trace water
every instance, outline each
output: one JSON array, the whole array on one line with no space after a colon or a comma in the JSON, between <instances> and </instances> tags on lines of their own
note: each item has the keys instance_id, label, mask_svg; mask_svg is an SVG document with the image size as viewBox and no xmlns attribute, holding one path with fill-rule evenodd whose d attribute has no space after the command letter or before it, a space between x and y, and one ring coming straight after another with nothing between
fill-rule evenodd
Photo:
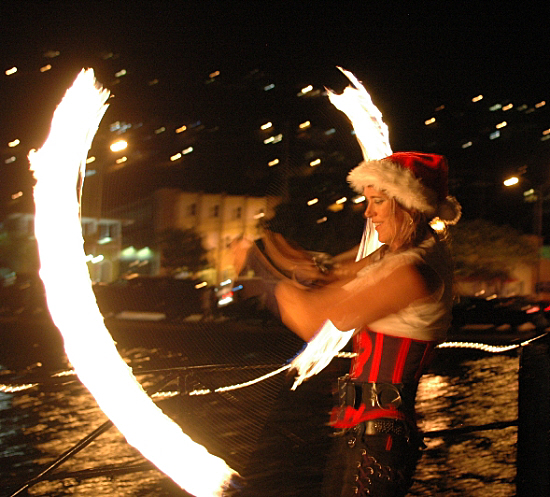
<instances>
[{"instance_id":1,"label":"water","mask_svg":"<svg viewBox=\"0 0 550 497\"><path fill-rule=\"evenodd\" d=\"M252 391L248 400L250 406L263 395L259 404L273 407L266 420L267 432L247 433L249 440L244 437L246 417L229 412L232 399L204 398L199 410L185 400L168 401L165 410L184 423L187 415L196 422L188 426L202 441L234 449L227 454L239 465L239 449L250 455L250 443L257 444L249 474L252 484L245 494L251 496L314 496L321 477L322 461L328 447L322 412L330 406L330 383L346 364L338 361L331 369L295 393L290 393L283 379ZM85 389L76 381L69 379L62 385L45 385L18 393L0 393L0 491L13 490L107 420ZM519 361L515 354L498 355L458 350L444 350L420 383L418 398L419 423L422 430L428 432L517 419L517 381ZM515 496L517 427L425 438L426 446L410 496ZM187 496L155 469L133 473L41 482L31 487L27 494L35 496ZM114 427L62 465L58 471L76 472L107 465L140 464L143 460ZM151 369L161 366L193 363L188 356L168 348L122 344L123 354L132 367ZM27 376L35 359L45 356L45 350L31 340L16 354L0 354L0 363L7 367L0 376L0 383L18 376ZM272 338L279 332L273 330L252 343L249 336L244 340L250 348L243 356L249 364L262 360L253 353L259 341ZM225 371L217 375L201 376L216 384L242 379L242 371ZM47 357L52 368L67 366L62 352L49 350ZM146 387L158 381L155 374L140 378ZM192 342L201 342L196 334ZM271 399L265 391L275 393Z\"/></svg>"}]
</instances>

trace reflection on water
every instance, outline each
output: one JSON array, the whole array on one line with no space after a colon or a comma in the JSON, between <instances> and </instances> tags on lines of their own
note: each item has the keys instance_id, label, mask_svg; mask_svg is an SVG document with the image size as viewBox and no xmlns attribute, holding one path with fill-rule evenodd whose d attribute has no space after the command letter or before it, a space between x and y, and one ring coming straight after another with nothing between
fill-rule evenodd
<instances>
[{"instance_id":1,"label":"reflection on water","mask_svg":"<svg viewBox=\"0 0 550 497\"><path fill-rule=\"evenodd\" d=\"M30 390L15 394L0 393L0 489L15 488L49 464L58 456L107 420L86 390L77 381L69 381L64 385ZM454 351L445 351L429 373L422 379L418 394L419 424L425 432L517 419L517 374L519 361L516 356L496 355L475 355ZM410 495L419 496L515 496L515 462L517 430L514 426L504 429L473 432L426 439L426 446ZM155 469L137 473L112 476L99 476L78 482L74 479L38 483L28 491L31 496L156 496L185 495ZM138 463L142 461L140 455L126 443L118 431L112 428L61 466L61 471L77 471L100 466ZM131 351L130 364L154 362L162 352L142 349ZM302 476L307 480L306 470ZM293 495L292 490L284 494Z\"/></svg>"}]
</instances>

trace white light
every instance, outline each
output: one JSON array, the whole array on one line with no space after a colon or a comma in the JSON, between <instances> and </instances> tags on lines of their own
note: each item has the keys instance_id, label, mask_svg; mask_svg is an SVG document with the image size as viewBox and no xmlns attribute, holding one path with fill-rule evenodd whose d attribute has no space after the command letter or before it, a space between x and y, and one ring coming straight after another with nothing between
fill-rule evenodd
<instances>
[{"instance_id":1,"label":"white light","mask_svg":"<svg viewBox=\"0 0 550 497\"><path fill-rule=\"evenodd\" d=\"M309 120L304 122L300 124L299 125L299 129L303 129L307 128L311 126L311 122Z\"/></svg>"},{"instance_id":2,"label":"white light","mask_svg":"<svg viewBox=\"0 0 550 497\"><path fill-rule=\"evenodd\" d=\"M343 197L339 199L334 202L339 205L345 203L347 201L347 197Z\"/></svg>"},{"instance_id":3,"label":"white light","mask_svg":"<svg viewBox=\"0 0 550 497\"><path fill-rule=\"evenodd\" d=\"M500 137L500 131L498 130L493 132L489 135L489 139L492 140L496 139Z\"/></svg>"},{"instance_id":4,"label":"white light","mask_svg":"<svg viewBox=\"0 0 550 497\"><path fill-rule=\"evenodd\" d=\"M194 151L193 147L189 147L185 149L182 152L183 155L186 155Z\"/></svg>"},{"instance_id":5,"label":"white light","mask_svg":"<svg viewBox=\"0 0 550 497\"><path fill-rule=\"evenodd\" d=\"M499 123L495 126L497 129L501 129L507 126L507 122L505 121Z\"/></svg>"},{"instance_id":6,"label":"white light","mask_svg":"<svg viewBox=\"0 0 550 497\"><path fill-rule=\"evenodd\" d=\"M268 161L268 166L271 167L275 166L275 165L279 164L279 159L275 159L273 160L269 162Z\"/></svg>"},{"instance_id":7,"label":"white light","mask_svg":"<svg viewBox=\"0 0 550 497\"><path fill-rule=\"evenodd\" d=\"M119 78L126 75L127 73L128 72L124 69L121 70L116 73L115 72L115 77L118 78Z\"/></svg>"},{"instance_id":8,"label":"white light","mask_svg":"<svg viewBox=\"0 0 550 497\"><path fill-rule=\"evenodd\" d=\"M311 85L309 85L301 89L301 94L305 94L311 92L313 90L313 86Z\"/></svg>"},{"instance_id":9,"label":"white light","mask_svg":"<svg viewBox=\"0 0 550 497\"><path fill-rule=\"evenodd\" d=\"M316 159L310 162L309 165L312 167L314 167L320 164L321 163L321 159L317 158L319 159Z\"/></svg>"},{"instance_id":10,"label":"white light","mask_svg":"<svg viewBox=\"0 0 550 497\"><path fill-rule=\"evenodd\" d=\"M506 186L511 186L519 183L519 178L517 177L511 177L507 179L502 183Z\"/></svg>"},{"instance_id":11,"label":"white light","mask_svg":"<svg viewBox=\"0 0 550 497\"><path fill-rule=\"evenodd\" d=\"M270 122L268 122L260 126L261 130L266 130L272 127L274 125Z\"/></svg>"},{"instance_id":12,"label":"white light","mask_svg":"<svg viewBox=\"0 0 550 497\"><path fill-rule=\"evenodd\" d=\"M364 202L366 200L365 196L361 195L360 196L354 197L352 201L354 202L352 203L358 204Z\"/></svg>"},{"instance_id":13,"label":"white light","mask_svg":"<svg viewBox=\"0 0 550 497\"><path fill-rule=\"evenodd\" d=\"M14 156L13 156L9 157L9 158L5 160L5 164L9 164L14 162L16 161L16 157Z\"/></svg>"},{"instance_id":14,"label":"white light","mask_svg":"<svg viewBox=\"0 0 550 497\"><path fill-rule=\"evenodd\" d=\"M8 143L8 147L13 148L19 145L20 144L20 140L18 139L16 139Z\"/></svg>"},{"instance_id":15,"label":"white light","mask_svg":"<svg viewBox=\"0 0 550 497\"><path fill-rule=\"evenodd\" d=\"M232 283L232 280L231 279L227 279L223 281L220 284L220 286L224 286L228 285Z\"/></svg>"},{"instance_id":16,"label":"white light","mask_svg":"<svg viewBox=\"0 0 550 497\"><path fill-rule=\"evenodd\" d=\"M467 142L462 144L461 147L464 149L471 147L474 144L470 141Z\"/></svg>"},{"instance_id":17,"label":"white light","mask_svg":"<svg viewBox=\"0 0 550 497\"><path fill-rule=\"evenodd\" d=\"M98 244L102 245L105 244L106 244L112 241L112 238L108 236L107 236L98 240Z\"/></svg>"},{"instance_id":18,"label":"white light","mask_svg":"<svg viewBox=\"0 0 550 497\"><path fill-rule=\"evenodd\" d=\"M315 198L310 200L307 203L308 206L311 206L316 204L320 201L319 200L318 198Z\"/></svg>"},{"instance_id":19,"label":"white light","mask_svg":"<svg viewBox=\"0 0 550 497\"><path fill-rule=\"evenodd\" d=\"M100 255L97 256L92 258L90 261L92 264L96 264L103 261L104 260L104 256L100 254Z\"/></svg>"},{"instance_id":20,"label":"white light","mask_svg":"<svg viewBox=\"0 0 550 497\"><path fill-rule=\"evenodd\" d=\"M5 71L5 74L8 76L12 75L16 73L18 69L15 66Z\"/></svg>"},{"instance_id":21,"label":"white light","mask_svg":"<svg viewBox=\"0 0 550 497\"><path fill-rule=\"evenodd\" d=\"M275 85L274 84L270 84L268 85L263 88L265 90L263 91L268 91L274 89L275 87Z\"/></svg>"},{"instance_id":22,"label":"white light","mask_svg":"<svg viewBox=\"0 0 550 497\"><path fill-rule=\"evenodd\" d=\"M128 160L126 156L119 158L115 161L116 163L117 164L121 164L127 161Z\"/></svg>"},{"instance_id":23,"label":"white light","mask_svg":"<svg viewBox=\"0 0 550 497\"><path fill-rule=\"evenodd\" d=\"M490 107L489 106L489 110L493 112L498 110L501 109L502 109L502 105L499 103L497 103Z\"/></svg>"},{"instance_id":24,"label":"white light","mask_svg":"<svg viewBox=\"0 0 550 497\"><path fill-rule=\"evenodd\" d=\"M114 142L110 145L110 150L113 152L118 152L126 149L128 145L126 141L121 139Z\"/></svg>"},{"instance_id":25,"label":"white light","mask_svg":"<svg viewBox=\"0 0 550 497\"><path fill-rule=\"evenodd\" d=\"M207 286L207 282L206 281L202 281L204 282L201 282L195 285L195 288L198 289L202 288Z\"/></svg>"},{"instance_id":26,"label":"white light","mask_svg":"<svg viewBox=\"0 0 550 497\"><path fill-rule=\"evenodd\" d=\"M431 117L433 118L428 119L425 121L425 125L429 125L435 123L436 121L435 117Z\"/></svg>"},{"instance_id":27,"label":"white light","mask_svg":"<svg viewBox=\"0 0 550 497\"><path fill-rule=\"evenodd\" d=\"M40 275L44 283L48 305L53 322L62 334L66 353L80 380L90 391L101 408L128 441L155 465L188 492L196 496L220 496L233 473L223 460L208 453L205 448L193 442L176 423L164 414L148 396L118 352L97 306L84 254L79 202L76 197L76 187L82 175L81 168L106 108L107 90L97 89L92 70L82 71L55 111L48 140L39 151L30 151L29 158L36 182L34 189L35 212L35 234L40 254ZM64 232L64 243L60 245L50 233L58 231Z\"/></svg>"},{"instance_id":28,"label":"white light","mask_svg":"<svg viewBox=\"0 0 550 497\"><path fill-rule=\"evenodd\" d=\"M94 162L95 162L96 158L93 156L91 156L86 159L86 164L90 164Z\"/></svg>"},{"instance_id":29,"label":"white light","mask_svg":"<svg viewBox=\"0 0 550 497\"><path fill-rule=\"evenodd\" d=\"M17 200L16 199L21 197L22 195L23 197L23 193L24 192L20 191L16 193L11 195L11 199L13 200Z\"/></svg>"},{"instance_id":30,"label":"white light","mask_svg":"<svg viewBox=\"0 0 550 497\"><path fill-rule=\"evenodd\" d=\"M182 157L182 154L180 153L178 153L170 157L170 161L176 161Z\"/></svg>"}]
</instances>

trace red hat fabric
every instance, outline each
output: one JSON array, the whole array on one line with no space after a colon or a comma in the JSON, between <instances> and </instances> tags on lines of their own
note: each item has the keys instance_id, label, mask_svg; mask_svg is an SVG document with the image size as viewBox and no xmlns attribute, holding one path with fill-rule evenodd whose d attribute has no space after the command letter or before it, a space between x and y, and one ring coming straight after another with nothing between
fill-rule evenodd
<instances>
[{"instance_id":1,"label":"red hat fabric","mask_svg":"<svg viewBox=\"0 0 550 497\"><path fill-rule=\"evenodd\" d=\"M361 193L366 186L371 186L393 197L405 208L414 209L424 213L430 218L437 217L449 224L455 224L460 217L461 209L455 198L448 195L448 167L446 158L440 155L417 152L397 152L383 159L363 162L351 171L348 177L348 181L355 190Z\"/></svg>"}]
</instances>

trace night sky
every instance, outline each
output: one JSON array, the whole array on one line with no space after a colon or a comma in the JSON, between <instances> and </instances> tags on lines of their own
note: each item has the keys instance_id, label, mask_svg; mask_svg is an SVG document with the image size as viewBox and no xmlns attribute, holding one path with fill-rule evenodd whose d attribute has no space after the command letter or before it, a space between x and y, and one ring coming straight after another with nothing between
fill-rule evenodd
<instances>
[{"instance_id":1,"label":"night sky","mask_svg":"<svg viewBox=\"0 0 550 497\"><path fill-rule=\"evenodd\" d=\"M105 121L150 119L161 124L206 113L213 103L204 99L204 81L213 71L219 71L227 85L240 81L255 68L267 72L273 79L294 91L308 84L340 90L348 83L335 67L340 65L362 78L389 126L393 150L425 149L431 140L423 124L440 104L459 110L477 94L501 101L526 102L550 101L550 65L548 61L549 31L546 12L526 9L521 2L460 2L461 7L441 2L411 8L412 2L341 1L297 2L232 1L162 2L113 2L5 1L0 2L2 28L0 90L2 105L0 133L2 180L0 187L3 205L13 191L25 188L24 160L16 165L3 163L10 153L5 144L19 137L22 151L39 146L46 135L51 113L81 67L94 67L99 81L112 90L116 103L112 104ZM489 168L513 171L525 160L531 160L530 169L538 181L546 175L543 156L530 150L524 154L515 146L501 149ZM134 86L113 85L115 71L125 68ZM235 108L235 116L254 110L244 98ZM462 157L460 185L470 175L477 181ZM550 117L540 114L536 126L550 128ZM7 77L3 71L17 65L18 73ZM491 149L484 149L483 162L490 163ZM149 82L159 80L152 99ZM40 74L39 68L50 63L53 69ZM43 55L58 50L59 56L49 59ZM448 153L440 138L441 149L432 151ZM280 113L293 111L279 107Z\"/></svg>"}]
</instances>

